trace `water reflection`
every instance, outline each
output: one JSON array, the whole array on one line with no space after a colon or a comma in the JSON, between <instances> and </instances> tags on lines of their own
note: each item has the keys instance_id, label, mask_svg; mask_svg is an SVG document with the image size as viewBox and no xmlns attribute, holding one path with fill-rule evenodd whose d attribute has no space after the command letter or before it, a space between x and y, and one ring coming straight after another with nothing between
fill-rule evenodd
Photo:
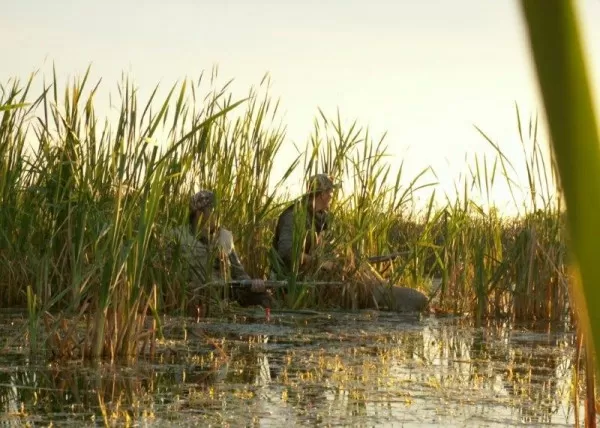
<instances>
[{"instance_id":1,"label":"water reflection","mask_svg":"<svg viewBox=\"0 0 600 428\"><path fill-rule=\"evenodd\" d=\"M22 423L71 425L75 426L132 422L147 425L228 424L232 426L332 425L403 426L437 425L504 426L526 423L571 426L574 420L570 395L574 353L574 334L560 329L552 332L502 324L476 328L463 320L430 318L420 319L370 312L355 314L293 316L287 313L276 316L268 323L261 318L219 320L183 325L182 320L165 320L167 341L161 343L159 356L131 365L86 365L79 363L59 365L29 359L18 349L10 348L0 355L0 425L21 427Z\"/></svg>"}]
</instances>

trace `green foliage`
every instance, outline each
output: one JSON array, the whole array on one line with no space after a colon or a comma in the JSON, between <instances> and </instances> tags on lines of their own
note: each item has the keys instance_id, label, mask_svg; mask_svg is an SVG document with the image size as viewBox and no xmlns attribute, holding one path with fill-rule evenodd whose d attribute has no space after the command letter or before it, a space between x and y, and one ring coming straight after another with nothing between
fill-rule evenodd
<instances>
[{"instance_id":1,"label":"green foliage","mask_svg":"<svg viewBox=\"0 0 600 428\"><path fill-rule=\"evenodd\" d=\"M161 102L157 102L158 87L141 109L134 85L125 78L119 87L120 103L116 122L98 120L94 106L100 83L90 87L90 71L67 87L60 98L56 77L30 102L31 79L23 87L16 81L0 92L0 204L0 235L1 303L5 306L28 306L30 315L30 340L35 341L43 322L47 337L53 337L69 323L88 323L90 333L77 342L80 350L66 350L66 332L53 344L55 354L87 357L135 355L151 334L160 334L158 313L176 313L186 308L187 287L185 269L168 249L168 231L187 222L188 197L202 187L216 191L223 223L234 232L235 244L250 275L265 278L269 271L269 251L278 214L291 202L282 187L296 172L307 178L318 171L333 174L344 183L332 206L333 223L328 243L334 252L359 258L405 250L408 254L378 268L389 281L430 291L430 277L443 279L435 304L445 310L475 313L480 318L499 315L520 318L562 319L568 314L568 304L560 200L554 195L537 138L523 142L530 183L546 183L542 205L536 205L540 192L531 185L533 208L512 220L473 202L470 191L490 195L500 167L512 187L511 166L497 144L498 158L490 162L476 158L471 177L456 186L464 189L440 208L434 204L435 190L424 212L412 211L414 197L435 187L429 167L405 181L403 164L394 172L382 139L376 140L355 122L345 127L339 114L332 121L320 110L307 146L290 155L285 132L278 119L278 102L271 101L267 77L242 100L234 101L227 84L218 88L212 74L207 95L202 97L203 78L173 86ZM298 288L286 302L290 307L341 303L333 295L328 302L307 295L309 290ZM279 178L274 171L284 154L287 164ZM534 121L528 135L536 136ZM57 317L42 319L47 312Z\"/></svg>"},{"instance_id":2,"label":"green foliage","mask_svg":"<svg viewBox=\"0 0 600 428\"><path fill-rule=\"evenodd\" d=\"M537 0L521 1L522 10L527 24L528 34L548 122L561 185L568 210L568 221L570 236L570 249L574 255L576 278L573 289L578 303L576 308L584 331L589 334L587 343L597 356L600 345L600 325L597 321L593 307L600 299L600 266L597 261L597 237L600 232L600 148L597 123L590 88L578 22L572 1L548 2ZM596 358L596 369L600 368L600 360ZM588 352L588 364L592 353Z\"/></svg>"}]
</instances>

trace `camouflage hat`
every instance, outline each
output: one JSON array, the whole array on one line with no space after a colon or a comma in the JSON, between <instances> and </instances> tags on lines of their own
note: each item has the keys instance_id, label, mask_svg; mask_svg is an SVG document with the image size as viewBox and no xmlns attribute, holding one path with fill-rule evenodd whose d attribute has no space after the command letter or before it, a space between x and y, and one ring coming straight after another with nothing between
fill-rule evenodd
<instances>
[{"instance_id":1,"label":"camouflage hat","mask_svg":"<svg viewBox=\"0 0 600 428\"><path fill-rule=\"evenodd\" d=\"M341 183L335 182L332 176L325 174L317 174L309 178L307 189L307 193L317 193L326 191L332 189L336 189L341 187Z\"/></svg>"},{"instance_id":2,"label":"camouflage hat","mask_svg":"<svg viewBox=\"0 0 600 428\"><path fill-rule=\"evenodd\" d=\"M190 211L199 211L208 208L214 208L216 202L216 198L214 192L207 190L201 190L193 195L190 200Z\"/></svg>"}]
</instances>

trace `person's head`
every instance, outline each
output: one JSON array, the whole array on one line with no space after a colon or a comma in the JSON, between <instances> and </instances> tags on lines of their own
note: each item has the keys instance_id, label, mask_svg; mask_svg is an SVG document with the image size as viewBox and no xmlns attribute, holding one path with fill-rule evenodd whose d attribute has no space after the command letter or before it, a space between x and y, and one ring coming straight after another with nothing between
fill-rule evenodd
<instances>
[{"instance_id":1,"label":"person's head","mask_svg":"<svg viewBox=\"0 0 600 428\"><path fill-rule=\"evenodd\" d=\"M199 229L204 229L207 231L213 232L218 226L218 217L215 213L216 198L214 192L207 190L201 190L193 195L190 200L189 220L191 229L194 233Z\"/></svg>"},{"instance_id":2,"label":"person's head","mask_svg":"<svg viewBox=\"0 0 600 428\"><path fill-rule=\"evenodd\" d=\"M307 189L307 194L312 202L313 208L317 211L329 209L333 195L333 191L341 186L341 184L334 181L332 177L326 174L317 174L309 178Z\"/></svg>"}]
</instances>

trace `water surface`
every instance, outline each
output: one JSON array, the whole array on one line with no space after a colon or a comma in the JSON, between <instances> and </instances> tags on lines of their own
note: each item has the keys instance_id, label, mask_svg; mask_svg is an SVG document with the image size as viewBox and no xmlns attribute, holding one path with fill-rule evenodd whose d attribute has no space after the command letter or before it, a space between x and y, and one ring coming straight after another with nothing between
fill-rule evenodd
<instances>
[{"instance_id":1,"label":"water surface","mask_svg":"<svg viewBox=\"0 0 600 428\"><path fill-rule=\"evenodd\" d=\"M504 323L477 329L465 319L407 315L367 311L355 313L273 313L267 321L262 310L240 312L221 319L164 318L165 339L158 343L156 355L146 356L134 364L93 364L77 362L59 363L29 356L21 347L23 340L8 342L0 355L0 423L4 426L29 424L37 426L95 426L104 424L144 426L438 426L574 426L574 411L571 393L574 361L574 333L564 328L509 326ZM3 315L0 321L2 337L14 337L23 321L19 315Z\"/></svg>"}]
</instances>

